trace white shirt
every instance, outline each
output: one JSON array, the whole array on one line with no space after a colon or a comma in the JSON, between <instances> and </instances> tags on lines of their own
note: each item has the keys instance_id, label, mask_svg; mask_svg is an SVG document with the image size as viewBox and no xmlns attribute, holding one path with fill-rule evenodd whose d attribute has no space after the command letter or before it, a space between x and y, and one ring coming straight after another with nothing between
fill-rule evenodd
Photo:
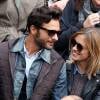
<instances>
[{"instance_id":1,"label":"white shirt","mask_svg":"<svg viewBox=\"0 0 100 100\"><path fill-rule=\"evenodd\" d=\"M25 57L26 63L26 67L25 72L27 77L28 77L29 71L33 62L34 62L39 55L41 50L38 52L34 53L30 55L29 54L29 53L25 47L25 44L24 47Z\"/></svg>"}]
</instances>

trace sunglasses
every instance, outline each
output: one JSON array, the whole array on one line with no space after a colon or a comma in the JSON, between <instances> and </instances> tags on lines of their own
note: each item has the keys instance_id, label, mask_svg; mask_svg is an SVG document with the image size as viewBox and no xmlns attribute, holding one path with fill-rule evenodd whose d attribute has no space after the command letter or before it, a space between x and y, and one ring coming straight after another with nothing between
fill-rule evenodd
<instances>
[{"instance_id":1,"label":"sunglasses","mask_svg":"<svg viewBox=\"0 0 100 100\"><path fill-rule=\"evenodd\" d=\"M71 47L72 47L76 46L78 51L81 52L83 50L83 46L74 39L72 39L71 42Z\"/></svg>"},{"instance_id":2,"label":"sunglasses","mask_svg":"<svg viewBox=\"0 0 100 100\"><path fill-rule=\"evenodd\" d=\"M61 32L62 31L50 30L39 26L40 29L47 31L48 35L51 37L55 35L56 33L58 37L60 36Z\"/></svg>"}]
</instances>

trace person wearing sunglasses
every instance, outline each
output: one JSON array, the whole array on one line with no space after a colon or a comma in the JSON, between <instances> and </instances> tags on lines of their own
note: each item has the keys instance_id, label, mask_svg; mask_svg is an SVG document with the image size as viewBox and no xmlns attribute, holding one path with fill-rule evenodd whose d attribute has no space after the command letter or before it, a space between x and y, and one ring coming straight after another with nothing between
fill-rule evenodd
<instances>
[{"instance_id":1,"label":"person wearing sunglasses","mask_svg":"<svg viewBox=\"0 0 100 100\"><path fill-rule=\"evenodd\" d=\"M64 61L61 56L54 51L53 48L54 43L58 40L58 36L60 32L60 25L59 18L61 15L61 11L57 8L50 8L46 6L44 6L37 8L33 9L30 15L28 16L26 30L26 36L24 36L15 40L10 40L6 42L0 44L0 100L60 100L63 96L67 95L66 82L66 66Z\"/></svg>"},{"instance_id":2,"label":"person wearing sunglasses","mask_svg":"<svg viewBox=\"0 0 100 100\"><path fill-rule=\"evenodd\" d=\"M70 96L66 96L65 99L63 98L62 100L77 100L75 96L75 95L80 97L84 100L100 100L100 28L84 28L77 32L73 35L72 36L70 42L70 55L69 60L66 61L67 73L67 79L68 95ZM68 98L74 98L72 99L66 99Z\"/></svg>"}]
</instances>

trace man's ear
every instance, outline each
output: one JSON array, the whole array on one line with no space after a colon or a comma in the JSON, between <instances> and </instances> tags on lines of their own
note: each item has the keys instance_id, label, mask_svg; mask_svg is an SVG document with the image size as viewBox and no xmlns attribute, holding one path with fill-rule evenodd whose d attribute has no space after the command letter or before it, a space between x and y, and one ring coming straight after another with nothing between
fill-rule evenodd
<instances>
[{"instance_id":1,"label":"man's ear","mask_svg":"<svg viewBox=\"0 0 100 100\"><path fill-rule=\"evenodd\" d=\"M33 25L31 25L30 30L31 34L35 34L37 32L37 28Z\"/></svg>"}]
</instances>

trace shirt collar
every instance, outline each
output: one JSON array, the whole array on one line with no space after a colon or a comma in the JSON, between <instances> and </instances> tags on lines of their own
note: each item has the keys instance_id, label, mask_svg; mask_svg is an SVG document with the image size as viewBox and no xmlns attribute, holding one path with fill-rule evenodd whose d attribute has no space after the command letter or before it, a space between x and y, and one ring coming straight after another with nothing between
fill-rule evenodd
<instances>
[{"instance_id":1,"label":"shirt collar","mask_svg":"<svg viewBox=\"0 0 100 100\"><path fill-rule=\"evenodd\" d=\"M77 74L81 74L79 71L78 67L75 63L74 71L74 75Z\"/></svg>"},{"instance_id":2,"label":"shirt collar","mask_svg":"<svg viewBox=\"0 0 100 100\"><path fill-rule=\"evenodd\" d=\"M46 62L50 64L51 64L51 50L45 49L43 49L40 54L40 58L41 58Z\"/></svg>"},{"instance_id":3,"label":"shirt collar","mask_svg":"<svg viewBox=\"0 0 100 100\"><path fill-rule=\"evenodd\" d=\"M77 65L75 63L74 71L73 75L74 73L74 75L79 74L82 76L86 76L86 74L81 74L79 70Z\"/></svg>"},{"instance_id":4,"label":"shirt collar","mask_svg":"<svg viewBox=\"0 0 100 100\"><path fill-rule=\"evenodd\" d=\"M13 46L11 48L11 52L24 52L24 45L25 37L20 37L22 38L17 39Z\"/></svg>"},{"instance_id":5,"label":"shirt collar","mask_svg":"<svg viewBox=\"0 0 100 100\"><path fill-rule=\"evenodd\" d=\"M16 52L25 53L24 49L24 45L25 37L22 37L18 39L16 43L15 41L15 44L12 46L11 51L12 52ZM44 61L50 64L51 64L51 50L47 49L42 49L40 53L39 54L39 58L43 59Z\"/></svg>"}]
</instances>

